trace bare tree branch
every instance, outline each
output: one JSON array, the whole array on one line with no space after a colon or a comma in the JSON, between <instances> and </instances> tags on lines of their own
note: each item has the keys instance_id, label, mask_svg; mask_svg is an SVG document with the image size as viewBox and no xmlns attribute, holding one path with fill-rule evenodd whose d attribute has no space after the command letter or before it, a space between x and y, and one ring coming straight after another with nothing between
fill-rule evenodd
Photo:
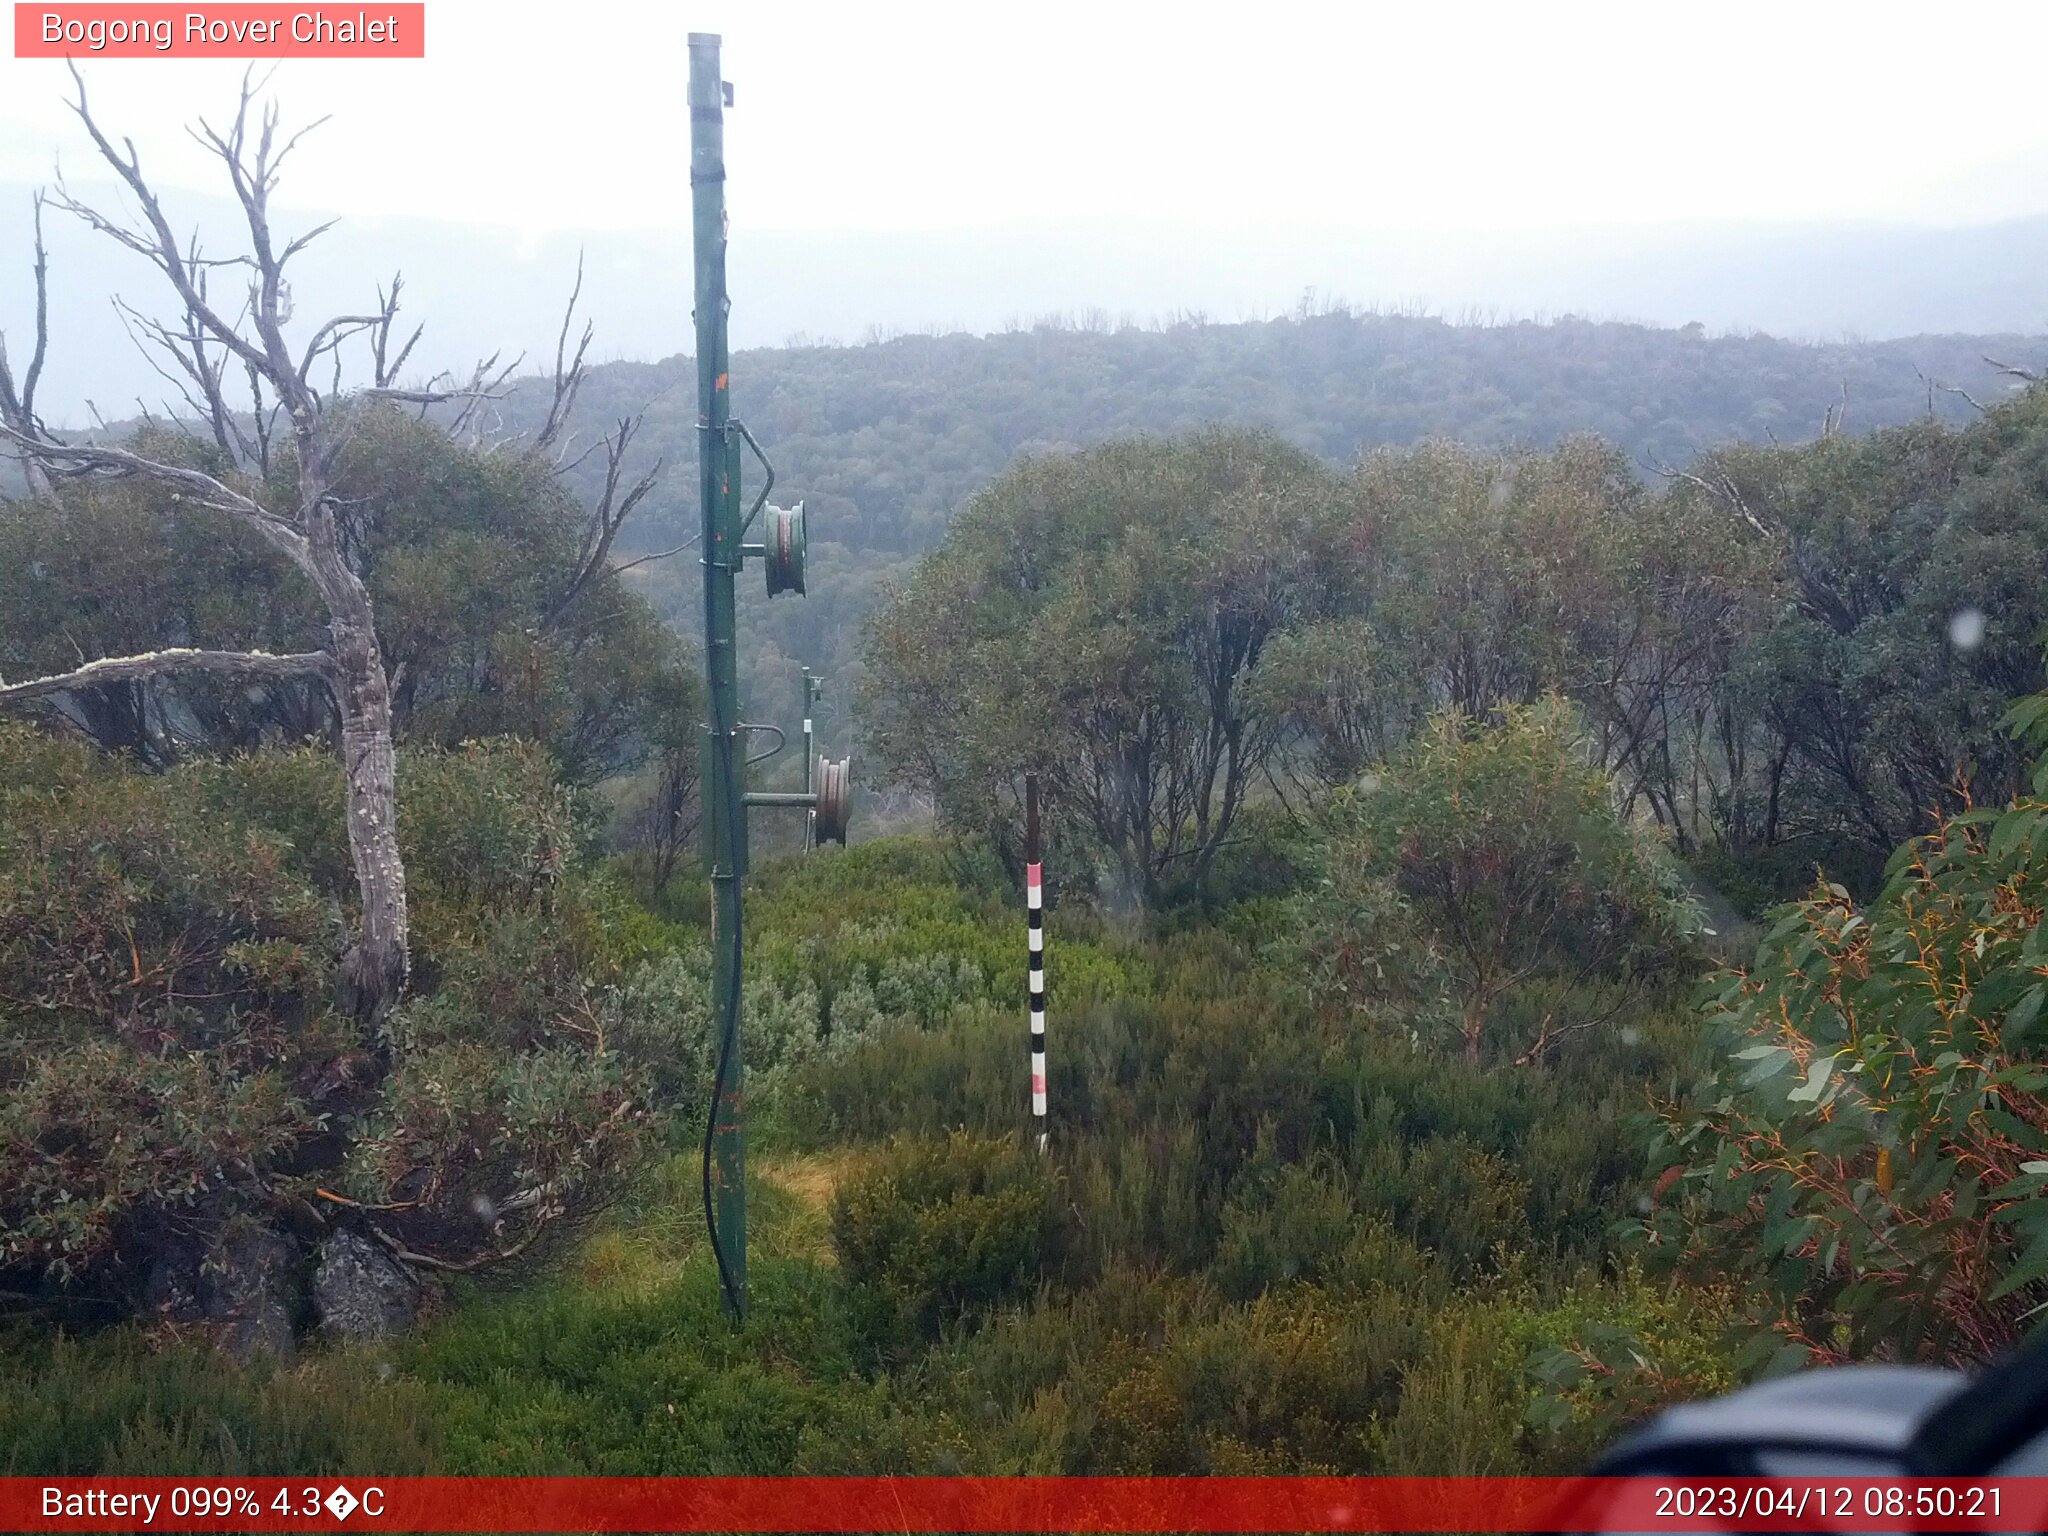
<instances>
[{"instance_id":1,"label":"bare tree branch","mask_svg":"<svg viewBox=\"0 0 2048 1536\"><path fill-rule=\"evenodd\" d=\"M6 424L0 424L0 438L11 440L53 474L63 478L147 479L172 487L175 499L188 499L211 510L222 512L254 529L279 550L303 566L308 554L305 538L293 524L252 499L202 471L162 463L118 447L98 445L71 445L44 438L30 438Z\"/></svg>"},{"instance_id":2,"label":"bare tree branch","mask_svg":"<svg viewBox=\"0 0 2048 1536\"><path fill-rule=\"evenodd\" d=\"M1645 462L1655 473L1668 480L1675 479L1687 482L1736 511L1754 531L1766 538L1774 539L1778 536L1749 506L1732 478L1722 471L1715 470L1718 483L1711 482L1699 474L1660 462L1652 455L1645 455Z\"/></svg>"},{"instance_id":3,"label":"bare tree branch","mask_svg":"<svg viewBox=\"0 0 2048 1536\"><path fill-rule=\"evenodd\" d=\"M624 562L612 568L611 574L616 576L645 564L673 557L695 546L699 541L701 534L694 534L681 544L666 550L650 553Z\"/></svg>"},{"instance_id":4,"label":"bare tree branch","mask_svg":"<svg viewBox=\"0 0 2048 1536\"><path fill-rule=\"evenodd\" d=\"M301 381L309 381L311 369L322 355L335 352L350 338L389 324L390 316L384 313L365 315L347 315L331 318L319 327L307 344L297 370Z\"/></svg>"},{"instance_id":5,"label":"bare tree branch","mask_svg":"<svg viewBox=\"0 0 2048 1536\"><path fill-rule=\"evenodd\" d=\"M42 212L46 198L39 190L33 198L35 303L34 346L29 364L22 380L18 404L24 419L35 422L35 395L46 358L48 341L48 268L47 249L42 230Z\"/></svg>"},{"instance_id":6,"label":"bare tree branch","mask_svg":"<svg viewBox=\"0 0 2048 1536\"><path fill-rule=\"evenodd\" d=\"M467 381L458 382L446 372L436 376L421 388L404 388L388 385L374 386L357 391L361 397L418 405L423 420L431 406L460 401L460 408L444 429L455 438L476 424L476 414L483 403L504 398L508 382L524 359L524 353L501 365L495 353L475 364ZM473 445L479 434L473 429L471 434ZM410 352L412 341L408 341L405 350Z\"/></svg>"},{"instance_id":7,"label":"bare tree branch","mask_svg":"<svg viewBox=\"0 0 2048 1536\"><path fill-rule=\"evenodd\" d=\"M437 387L430 385L419 388L384 387L366 389L360 392L364 397L400 403L418 404L428 406L462 400L503 398L502 391L487 389L472 389L462 386Z\"/></svg>"},{"instance_id":8,"label":"bare tree branch","mask_svg":"<svg viewBox=\"0 0 2048 1536\"><path fill-rule=\"evenodd\" d=\"M1848 393L1846 379L1841 384L1841 398L1839 402L1830 405L1826 411L1820 433L1820 438L1825 440L1839 435L1844 430L1848 409Z\"/></svg>"},{"instance_id":9,"label":"bare tree branch","mask_svg":"<svg viewBox=\"0 0 2048 1536\"><path fill-rule=\"evenodd\" d=\"M70 671L12 684L0 683L0 703L21 701L86 687L158 677L175 672L203 672L247 678L290 678L331 675L333 661L323 652L283 654L174 648L156 652L93 661Z\"/></svg>"},{"instance_id":10,"label":"bare tree branch","mask_svg":"<svg viewBox=\"0 0 2048 1536\"><path fill-rule=\"evenodd\" d=\"M277 258L280 266L287 262L340 222L338 217L324 222L289 242Z\"/></svg>"},{"instance_id":11,"label":"bare tree branch","mask_svg":"<svg viewBox=\"0 0 2048 1536\"><path fill-rule=\"evenodd\" d=\"M275 251L269 219L268 198L276 184L278 163L313 125L288 141L280 152L273 149L280 116L274 102L262 107L253 164L248 157L248 116L252 98L252 80L245 76L233 123L225 137L201 119L198 132L222 160L244 213L257 271L257 282L252 286L250 319L269 364L264 374L286 402L294 417L316 410L319 402L308 384L293 368L282 326L290 319L291 299L283 268L293 249L289 245L282 256Z\"/></svg>"},{"instance_id":12,"label":"bare tree branch","mask_svg":"<svg viewBox=\"0 0 2048 1536\"><path fill-rule=\"evenodd\" d=\"M453 1261L410 1250L399 1240L372 1223L370 1229L398 1260L412 1266L428 1268L443 1272L464 1273L512 1260L529 1247L547 1224L545 1216L519 1241L501 1250L488 1250L461 1261Z\"/></svg>"},{"instance_id":13,"label":"bare tree branch","mask_svg":"<svg viewBox=\"0 0 2048 1536\"><path fill-rule=\"evenodd\" d=\"M584 530L577 569L542 625L544 631L553 627L608 564L610 551L620 529L658 480L663 464L659 461L620 496L625 456L640 425L640 417L622 417L617 430L601 441L606 454L606 470L599 499Z\"/></svg>"},{"instance_id":14,"label":"bare tree branch","mask_svg":"<svg viewBox=\"0 0 2048 1536\"><path fill-rule=\"evenodd\" d=\"M206 331L269 376L274 360L211 307L196 281L193 266L187 263L159 200L140 170L139 157L132 140L123 139L124 153L116 149L91 115L85 84L74 62L68 63L77 92L73 108L105 160L136 198L148 227L147 234L113 220L72 196L61 180L52 201L96 229L149 259L174 286L185 306ZM236 164L229 164L230 177L248 210L248 175ZM250 83L245 77L238 107L236 136L238 141L250 102ZM254 222L259 228L265 224L259 197ZM267 232L259 241L258 261L267 253ZM266 278L274 297L276 273ZM255 316L260 331L264 316Z\"/></svg>"},{"instance_id":15,"label":"bare tree branch","mask_svg":"<svg viewBox=\"0 0 2048 1536\"><path fill-rule=\"evenodd\" d=\"M594 333L592 324L587 319L572 358L565 363L568 337L584 280L584 255L580 249L576 277L565 311L559 334L552 379L553 395L547 416L534 441L535 451L546 452L566 425L586 376L585 358Z\"/></svg>"},{"instance_id":16,"label":"bare tree branch","mask_svg":"<svg viewBox=\"0 0 2048 1536\"><path fill-rule=\"evenodd\" d=\"M267 474L270 468L272 443L277 415L284 408L281 401L273 400L266 406L261 376L253 365L244 364L251 397L251 417L256 439L255 444L256 462L259 469Z\"/></svg>"},{"instance_id":17,"label":"bare tree branch","mask_svg":"<svg viewBox=\"0 0 2048 1536\"><path fill-rule=\"evenodd\" d=\"M388 350L392 324L398 311L403 284L402 273L395 273L388 292L379 286L378 297L382 321L372 334L373 387L384 388L391 386L423 332L423 326L415 328L394 358L388 355Z\"/></svg>"},{"instance_id":18,"label":"bare tree branch","mask_svg":"<svg viewBox=\"0 0 2048 1536\"><path fill-rule=\"evenodd\" d=\"M224 383L225 351L216 357L205 332L188 312L182 331L144 315L117 297L113 302L137 350L158 374L177 387L191 414L207 422L217 445L236 463L259 459L267 466L267 455L251 444L234 409L227 402ZM178 366L182 379L165 369L152 353L152 348L169 356Z\"/></svg>"},{"instance_id":19,"label":"bare tree branch","mask_svg":"<svg viewBox=\"0 0 2048 1536\"><path fill-rule=\"evenodd\" d=\"M41 219L46 197L40 190L33 198L34 302L33 340L29 363L18 384L10 364L4 336L0 334L0 423L32 438L42 436L45 430L35 411L35 395L47 353L48 335L47 254ZM41 476L32 459L22 460L30 494L49 488L47 476Z\"/></svg>"}]
</instances>

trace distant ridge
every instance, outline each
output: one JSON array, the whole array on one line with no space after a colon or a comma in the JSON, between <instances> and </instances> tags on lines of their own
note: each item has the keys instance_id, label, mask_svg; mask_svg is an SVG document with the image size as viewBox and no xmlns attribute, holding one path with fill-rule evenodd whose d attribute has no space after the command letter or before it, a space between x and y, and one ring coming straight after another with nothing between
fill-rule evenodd
<instances>
[{"instance_id":1,"label":"distant ridge","mask_svg":"<svg viewBox=\"0 0 2048 1536\"><path fill-rule=\"evenodd\" d=\"M849 343L927 329L993 334L1052 315L1148 325L1196 315L1221 324L1317 310L1338 299L1385 311L1481 321L1578 315L1676 327L1697 321L1710 335L1761 332L1807 341L1947 335L2032 335L2048 331L2048 217L1957 228L1846 224L1613 228L1514 238L1345 230L1300 219L1233 227L1134 223L845 235L749 229L743 207L734 210L734 342L748 348L805 340ZM650 361L688 347L688 244L681 228L543 235L435 221L346 219L307 254L295 291L301 313L351 310L396 268L406 272L409 316L429 327L418 356L432 367L464 365L489 351L546 355L582 247L587 261L586 308L597 324L596 357ZM54 415L81 419L88 396L110 415L128 414L163 385L133 351L106 299L116 290L148 307L158 297L143 263L64 218L51 218L53 351L44 397ZM0 328L18 334L28 320L29 186L0 184ZM180 229L197 224L223 250L236 226L224 200L173 191L166 202ZM322 217L309 212L280 220L293 231Z\"/></svg>"},{"instance_id":2,"label":"distant ridge","mask_svg":"<svg viewBox=\"0 0 2048 1536\"><path fill-rule=\"evenodd\" d=\"M1950 385L1990 405L2016 382L1982 361L1985 351L2015 363L2048 363L2048 339L2006 334L1822 345L1581 320L1461 327L1434 318L1335 311L1243 324L1184 323L1155 330L1046 325L995 336L909 335L874 344L743 350L733 358L733 404L777 465L777 501L806 500L814 575L805 601L742 604L748 687L770 707L788 695L798 661L848 679L860 623L884 590L940 539L958 508L1022 453L1074 447L1118 434L1177 432L1215 421L1264 425L1337 464L1371 448L1443 435L1481 444L1546 445L1575 432L1596 431L1625 449L1645 479L1728 440L1795 442L1815 435L1832 407L1855 433L1933 414L1958 421L1975 411ZM670 467L627 530L622 554L676 547L694 532L694 373L684 357L653 363L613 363L593 370L580 407L592 424L644 409L638 450ZM641 566L632 577L686 635L697 631L695 554ZM527 387L502 404L506 430L536 426L546 392Z\"/></svg>"},{"instance_id":3,"label":"distant ridge","mask_svg":"<svg viewBox=\"0 0 2048 1536\"><path fill-rule=\"evenodd\" d=\"M1646 477L1728 441L1805 440L1835 411L1853 433L1933 415L1960 421L2016 387L1984 355L2026 365L2048 362L2048 338L2008 334L1817 344L1577 319L1460 326L1434 317L1329 311L1233 325L1189 321L1156 329L1052 323L998 335L908 335L868 345L749 349L734 357L734 405L776 458L779 486L809 499L813 539L859 551L918 552L936 542L957 506L1023 451L1079 446L1125 432L1180 432L1214 421L1265 426L1337 464L1373 448L1444 436L1484 445L1546 446L1577 432L1595 432L1621 447ZM684 357L653 364L613 363L594 370L582 400L595 420L645 408L644 450L686 464L693 450L694 380ZM678 491L636 521L640 539L664 544L689 521ZM508 429L536 423L546 399L528 388L503 405Z\"/></svg>"}]
</instances>

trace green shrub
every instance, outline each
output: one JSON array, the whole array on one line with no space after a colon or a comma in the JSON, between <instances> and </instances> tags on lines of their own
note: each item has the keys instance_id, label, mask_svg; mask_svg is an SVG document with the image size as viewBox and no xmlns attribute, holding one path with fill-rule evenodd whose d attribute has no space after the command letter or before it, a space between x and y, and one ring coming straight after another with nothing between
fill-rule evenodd
<instances>
[{"instance_id":1,"label":"green shrub","mask_svg":"<svg viewBox=\"0 0 2048 1536\"><path fill-rule=\"evenodd\" d=\"M718 1283L706 1255L698 1260L645 1296L626 1298L596 1288L563 1286L478 1298L445 1324L426 1330L397 1356L401 1370L433 1400L443 1465L450 1473L513 1475L767 1475L934 1471L945 1444L941 1432L900 1400L888 1381L864 1375L856 1322L831 1269L758 1254L750 1264L750 1309L744 1324L722 1315Z\"/></svg>"},{"instance_id":2,"label":"green shrub","mask_svg":"<svg viewBox=\"0 0 2048 1536\"><path fill-rule=\"evenodd\" d=\"M70 743L0 726L0 1266L34 1286L57 1284L136 1300L159 1259L206 1244L235 1222L289 1223L316 1236L321 1218L369 1220L412 1249L455 1262L486 1259L607 1198L639 1142L639 1084L596 1027L572 811L539 749L507 744L401 755L400 832L414 878L415 988L373 1036L334 1008L334 978L353 887L339 833L339 765L309 749L187 763L154 777Z\"/></svg>"},{"instance_id":3,"label":"green shrub","mask_svg":"<svg viewBox=\"0 0 2048 1536\"><path fill-rule=\"evenodd\" d=\"M1089 1275L1100 1275L1121 1266L1146 1265L1181 1272L1197 1272L1211 1260L1218 1236L1221 1183L1229 1174L1207 1162L1202 1139L1195 1125L1152 1126L1137 1135L1092 1135L1062 1153L1067 1164L1080 1252Z\"/></svg>"},{"instance_id":4,"label":"green shrub","mask_svg":"<svg viewBox=\"0 0 2048 1536\"><path fill-rule=\"evenodd\" d=\"M1509 1369L1520 1367L1525 1379L1525 1419L1552 1465L1560 1472L1578 1469L1625 1427L1672 1403L1724 1394L1738 1383L1728 1328L1735 1314L1735 1292L1727 1285L1695 1286L1652 1283L1633 1267L1614 1279L1573 1285L1546 1304L1532 1303L1521 1309L1504 1330L1502 1364Z\"/></svg>"},{"instance_id":5,"label":"green shrub","mask_svg":"<svg viewBox=\"0 0 2048 1536\"><path fill-rule=\"evenodd\" d=\"M133 1329L103 1329L83 1338L17 1326L0 1329L0 1354L11 1388L0 1395L0 1476L142 1476L355 1475L373 1467L385 1475L422 1475L441 1470L433 1396L417 1382L396 1378L389 1362L366 1354L344 1354L295 1369L226 1368L217 1352L194 1341L152 1340Z\"/></svg>"},{"instance_id":6,"label":"green shrub","mask_svg":"<svg viewBox=\"0 0 2048 1536\"><path fill-rule=\"evenodd\" d=\"M1219 845L1203 890L1183 892L1180 903L1163 908L1153 919L1153 932L1160 937L1200 931L1215 924L1232 930L1245 922L1240 910L1246 907L1277 907L1314 877L1318 861L1314 831L1279 804L1252 803L1237 816L1228 840Z\"/></svg>"},{"instance_id":7,"label":"green shrub","mask_svg":"<svg viewBox=\"0 0 2048 1536\"><path fill-rule=\"evenodd\" d=\"M1660 1201L1643 1231L1655 1251L1758 1286L1771 1297L1751 1363L1777 1349L1783 1362L1872 1356L1954 1362L1983 1361L2012 1346L2048 1294L2048 1074L2042 1065L2044 914L2048 904L2048 757L2040 758L2031 795L1958 815L1895 853L1884 893L1860 907L1841 886L1824 887L1783 914L1759 947L1751 970L1719 975L1701 997L1715 1036L1712 1066L1693 1092L1668 1104L1652 1152ZM2010 720L2038 754L2048 747L2048 693L2018 705Z\"/></svg>"},{"instance_id":8,"label":"green shrub","mask_svg":"<svg viewBox=\"0 0 2048 1536\"><path fill-rule=\"evenodd\" d=\"M1242 1172L1222 1210L1218 1243L1210 1273L1225 1296L1244 1300L1289 1281L1319 1281L1336 1265L1360 1224L1353 1197L1332 1168L1311 1163L1276 1166L1268 1162Z\"/></svg>"},{"instance_id":9,"label":"green shrub","mask_svg":"<svg viewBox=\"0 0 2048 1536\"><path fill-rule=\"evenodd\" d=\"M1042 1295L1029 1306L1003 1312L972 1333L949 1337L902 1376L904 1385L960 1423L975 1426L973 1469L982 1473L1123 1474L1369 1473L1377 1470L1366 1444L1374 1418L1393 1410L1425 1335L1430 1303L1390 1287L1352 1296L1295 1285L1245 1304L1231 1302L1199 1279L1163 1277L1147 1269L1118 1266L1083 1291Z\"/></svg>"},{"instance_id":10,"label":"green shrub","mask_svg":"<svg viewBox=\"0 0 2048 1536\"><path fill-rule=\"evenodd\" d=\"M904 1141L893 1144L838 1190L832 1217L833 1244L847 1282L863 1296L876 1338L885 1347L933 1335L942 1324L1023 1296L1058 1270L1064 1238L1058 1180L1041 1157L1014 1142L955 1135L942 1142Z\"/></svg>"},{"instance_id":11,"label":"green shrub","mask_svg":"<svg viewBox=\"0 0 2048 1536\"><path fill-rule=\"evenodd\" d=\"M752 1308L744 1325L723 1317L711 1267L700 1259L646 1294L624 1298L598 1286L558 1283L463 1293L458 1309L379 1349L339 1348L304 1355L292 1369L226 1367L214 1351L120 1327L77 1338L1 1328L0 1475L358 1475L369 1469L400 1475L755 1475L937 1472L964 1450L958 1439L884 1380L863 1375L851 1313L829 1268L756 1254Z\"/></svg>"},{"instance_id":12,"label":"green shrub","mask_svg":"<svg viewBox=\"0 0 2048 1536\"><path fill-rule=\"evenodd\" d=\"M1743 848L1702 847L1689 856L1690 865L1742 916L1756 922L1773 908L1803 898L1821 881L1843 885L1861 900L1877 895L1884 885L1883 856L1863 843L1846 839L1799 838L1774 844Z\"/></svg>"},{"instance_id":13,"label":"green shrub","mask_svg":"<svg viewBox=\"0 0 2048 1536\"><path fill-rule=\"evenodd\" d=\"M1301 967L1318 1002L1341 1013L1366 1005L1369 1016L1423 1039L1449 1022L1468 1062L1477 1064L1490 1035L1496 1054L1523 1063L1541 1056L1566 1038L1612 1020L1621 1006L1582 1007L1594 982L1619 995L1620 1004L1687 962L1685 937L1697 920L1679 900L1673 875L1616 812L1608 777L1583 759L1569 707L1552 699L1538 706L1503 706L1492 724L1442 712L1362 791L1339 790L1327 817L1332 846L1323 883L1299 903ZM1508 1036L1498 1010L1517 989L1538 978L1562 984L1529 1029Z\"/></svg>"},{"instance_id":14,"label":"green shrub","mask_svg":"<svg viewBox=\"0 0 2048 1536\"><path fill-rule=\"evenodd\" d=\"M896 1134L939 1135L960 1127L991 1133L1019 1128L1028 1112L1028 1084L1024 1075L1022 1010L981 1003L959 1007L939 1028L877 1028L793 1072L788 1096L805 1107L801 1119L792 1117L787 1128L798 1145L815 1147L842 1140L879 1141ZM1054 1066L1055 1083L1065 1074Z\"/></svg>"},{"instance_id":15,"label":"green shrub","mask_svg":"<svg viewBox=\"0 0 2048 1536\"><path fill-rule=\"evenodd\" d=\"M293 865L291 846L275 834L231 819L185 789L191 772L151 779L81 747L0 725L0 1265L63 1284L99 1283L131 1252L144 1256L172 1239L172 1228L270 1204L292 1153L319 1133L323 1115L347 1104L330 1080L368 1068L369 1050L321 995L342 935L338 915Z\"/></svg>"},{"instance_id":16,"label":"green shrub","mask_svg":"<svg viewBox=\"0 0 2048 1536\"><path fill-rule=\"evenodd\" d=\"M1372 1424L1366 1449L1376 1471L1444 1476L1522 1475L1535 1470L1524 1433L1526 1391L1522 1374L1507 1357L1503 1338L1519 1312L1520 1298L1504 1288L1491 1297L1462 1296L1457 1303L1419 1318L1395 1404Z\"/></svg>"},{"instance_id":17,"label":"green shrub","mask_svg":"<svg viewBox=\"0 0 2048 1536\"><path fill-rule=\"evenodd\" d=\"M1097 1369L1106 1379L1097 1402L1089 1470L1145 1473L1353 1475L1368 1470L1364 1430L1397 1381L1405 1329L1387 1327L1388 1315L1404 1307L1341 1302L1309 1288L1266 1297L1172 1331L1163 1349L1132 1338L1111 1351Z\"/></svg>"},{"instance_id":18,"label":"green shrub","mask_svg":"<svg viewBox=\"0 0 2048 1536\"><path fill-rule=\"evenodd\" d=\"M1354 1180L1361 1209L1382 1213L1394 1228L1447 1266L1454 1276L1467 1281L1493 1268L1503 1256L1529 1247L1528 1187L1506 1160L1457 1138L1405 1144L1385 1139L1361 1145L1355 1152Z\"/></svg>"},{"instance_id":19,"label":"green shrub","mask_svg":"<svg viewBox=\"0 0 2048 1536\"><path fill-rule=\"evenodd\" d=\"M1985 1360L2013 1344L2048 1272L2048 1233L2039 1196L2048 1186L2048 1139L2039 1131L2047 1082L2028 1034L2043 990L2030 952L2041 903L2024 829L1990 855L1983 824L1953 824L1922 842L1877 905L1860 910L1838 886L1797 906L1769 933L1751 972L1726 974L1706 997L1720 1061L1695 1091L1669 1106L1653 1155L1663 1199L1647 1228L1654 1246L1689 1263L1755 1277L1772 1289L1778 1309L1763 1320L1797 1359L1879 1355L1943 1361ZM2023 829L2048 810L2039 804L2006 813Z\"/></svg>"}]
</instances>

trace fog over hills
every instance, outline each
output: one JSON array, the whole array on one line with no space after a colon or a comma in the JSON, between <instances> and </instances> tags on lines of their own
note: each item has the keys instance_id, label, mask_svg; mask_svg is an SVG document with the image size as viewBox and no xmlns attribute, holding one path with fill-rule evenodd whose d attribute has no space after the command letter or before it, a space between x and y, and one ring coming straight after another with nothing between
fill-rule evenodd
<instances>
[{"instance_id":1,"label":"fog over hills","mask_svg":"<svg viewBox=\"0 0 2048 1536\"><path fill-rule=\"evenodd\" d=\"M848 343L917 330L996 332L1058 314L1109 326L1196 317L1228 323L1339 303L1481 321L1572 315L1817 340L2048 331L2048 302L2036 275L2048 268L2048 217L1963 227L1851 224L1620 227L1517 237L1367 231L1305 222L1233 226L1135 222L844 234L749 229L737 210L731 275L735 346ZM429 372L496 351L546 355L583 246L586 311L598 325L594 359L658 360L690 349L688 239L682 229L529 236L505 227L419 220L345 220L302 257L294 298L302 317L354 309L396 269L406 274L408 318L428 326L416 358ZM107 298L117 292L150 311L162 297L142 261L53 211L50 215L52 350L42 401L53 420L80 420L89 398L110 416L133 414L138 397L156 407L166 388L130 344ZM28 186L0 186L0 328L22 344L30 320ZM225 201L179 192L167 199L179 226L198 225L224 254L237 227ZM319 221L309 213L280 221L292 231Z\"/></svg>"}]
</instances>

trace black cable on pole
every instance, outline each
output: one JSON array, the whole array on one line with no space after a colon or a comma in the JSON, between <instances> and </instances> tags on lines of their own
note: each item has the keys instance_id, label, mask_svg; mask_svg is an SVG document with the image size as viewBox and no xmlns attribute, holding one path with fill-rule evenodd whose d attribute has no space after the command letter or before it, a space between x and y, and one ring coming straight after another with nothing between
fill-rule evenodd
<instances>
[{"instance_id":1,"label":"black cable on pole","mask_svg":"<svg viewBox=\"0 0 2048 1536\"><path fill-rule=\"evenodd\" d=\"M731 937L731 982L725 1020L721 1022L718 1052L702 1148L702 1191L706 1224L723 1294L735 1316L743 1315L741 1298L727 1261L717 1224L712 1177L715 1132L733 1045L739 1028L741 988L742 930L736 919ZM728 878L735 880L735 909L739 904L739 819L744 807L734 803L725 816ZM734 732L720 731L720 749L727 757L726 782L730 783ZM722 953L715 963L725 964Z\"/></svg>"},{"instance_id":2,"label":"black cable on pole","mask_svg":"<svg viewBox=\"0 0 2048 1536\"><path fill-rule=\"evenodd\" d=\"M702 1189L707 1230L718 1272L722 1291L728 1304L738 1313L739 1297L724 1251L717 1225L712 1178L713 1149L719 1104L730 1059L730 1042L738 1022L738 995L736 987L725 1025L722 1031L712 1094L703 1143L702 1164Z\"/></svg>"}]
</instances>

